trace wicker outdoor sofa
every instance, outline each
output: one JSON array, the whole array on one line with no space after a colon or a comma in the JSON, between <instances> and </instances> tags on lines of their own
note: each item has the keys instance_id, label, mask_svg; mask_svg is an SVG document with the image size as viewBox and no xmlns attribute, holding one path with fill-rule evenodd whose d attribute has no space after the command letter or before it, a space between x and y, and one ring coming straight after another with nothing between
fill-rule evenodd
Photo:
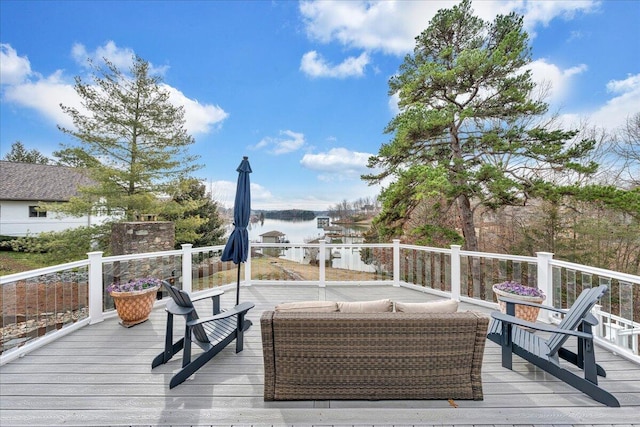
<instances>
[{"instance_id":1,"label":"wicker outdoor sofa","mask_svg":"<svg viewBox=\"0 0 640 427\"><path fill-rule=\"evenodd\" d=\"M264 400L371 400L394 399L464 399L483 400L481 369L489 317L473 312L433 313L380 312L374 313L294 311L265 311L261 318L261 328L264 362Z\"/></svg>"}]
</instances>

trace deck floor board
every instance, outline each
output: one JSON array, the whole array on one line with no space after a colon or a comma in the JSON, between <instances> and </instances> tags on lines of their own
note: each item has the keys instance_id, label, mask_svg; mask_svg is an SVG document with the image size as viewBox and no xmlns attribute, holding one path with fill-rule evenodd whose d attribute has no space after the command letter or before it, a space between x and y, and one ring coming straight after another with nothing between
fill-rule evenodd
<instances>
[{"instance_id":1,"label":"deck floor board","mask_svg":"<svg viewBox=\"0 0 640 427\"><path fill-rule=\"evenodd\" d=\"M640 426L640 367L601 348L596 348L596 357L609 374L600 383L620 400L623 408L607 408L515 356L512 372L501 367L499 347L487 340L483 368L484 401L456 401L457 408L444 400L412 401L315 401L265 402L262 397L264 383L259 320L261 313L281 302L312 299L347 300L390 298L396 301L413 302L439 299L411 289L386 286L353 286L318 288L310 286L253 286L242 289L242 300L255 302L256 306L247 316L255 325L246 333L244 352L236 354L231 344L183 384L172 390L168 388L169 379L180 367L180 353L169 363L150 370L151 359L162 350L164 340L165 314L162 308L155 309L148 322L127 329L119 326L116 317L78 330L0 368L0 426L106 425L299 426L346 426L509 425L559 426L563 425ZM234 291L223 294L222 305L227 307L233 304ZM462 303L460 310L491 311ZM183 324L177 319L175 338L179 337Z\"/></svg>"}]
</instances>

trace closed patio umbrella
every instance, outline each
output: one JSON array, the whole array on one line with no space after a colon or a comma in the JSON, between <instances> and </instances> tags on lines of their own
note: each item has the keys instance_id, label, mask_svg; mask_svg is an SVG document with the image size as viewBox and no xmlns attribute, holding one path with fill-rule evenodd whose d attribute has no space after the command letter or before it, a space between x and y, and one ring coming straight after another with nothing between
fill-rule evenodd
<instances>
[{"instance_id":1,"label":"closed patio umbrella","mask_svg":"<svg viewBox=\"0 0 640 427\"><path fill-rule=\"evenodd\" d=\"M237 276L237 284L236 305L239 305L240 279L240 263L246 262L248 255L248 250L249 244L247 227L249 223L251 209L250 186L250 179L249 175L252 171L247 156L244 156L242 161L237 169L238 177L234 206L234 228L222 253L221 261L232 261L238 265Z\"/></svg>"}]
</instances>

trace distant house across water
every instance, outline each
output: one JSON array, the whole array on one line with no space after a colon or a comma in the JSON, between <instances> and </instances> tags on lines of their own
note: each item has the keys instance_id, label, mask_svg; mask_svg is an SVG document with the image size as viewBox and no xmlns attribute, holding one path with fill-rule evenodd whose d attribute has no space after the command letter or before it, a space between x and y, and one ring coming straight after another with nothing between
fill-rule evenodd
<instances>
[{"instance_id":1,"label":"distant house across water","mask_svg":"<svg viewBox=\"0 0 640 427\"><path fill-rule=\"evenodd\" d=\"M286 243L286 235L283 233L279 231L274 230L262 234L260 235L262 244L263 243Z\"/></svg>"},{"instance_id":2,"label":"distant house across water","mask_svg":"<svg viewBox=\"0 0 640 427\"><path fill-rule=\"evenodd\" d=\"M330 225L330 217L323 217L319 216L318 218L317 216L317 228L322 228L329 227Z\"/></svg>"}]
</instances>

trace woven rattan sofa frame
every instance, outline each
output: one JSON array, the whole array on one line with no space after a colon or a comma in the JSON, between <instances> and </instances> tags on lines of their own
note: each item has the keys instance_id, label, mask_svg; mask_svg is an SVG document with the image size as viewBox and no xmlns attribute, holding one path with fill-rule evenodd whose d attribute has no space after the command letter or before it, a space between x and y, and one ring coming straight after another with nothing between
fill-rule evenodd
<instances>
[{"instance_id":1,"label":"woven rattan sofa frame","mask_svg":"<svg viewBox=\"0 0 640 427\"><path fill-rule=\"evenodd\" d=\"M464 399L483 400L481 370L487 330L489 320L487 316L472 312L437 314L394 313L288 313L265 311L261 318L265 381L264 400L372 400L395 399Z\"/></svg>"}]
</instances>

